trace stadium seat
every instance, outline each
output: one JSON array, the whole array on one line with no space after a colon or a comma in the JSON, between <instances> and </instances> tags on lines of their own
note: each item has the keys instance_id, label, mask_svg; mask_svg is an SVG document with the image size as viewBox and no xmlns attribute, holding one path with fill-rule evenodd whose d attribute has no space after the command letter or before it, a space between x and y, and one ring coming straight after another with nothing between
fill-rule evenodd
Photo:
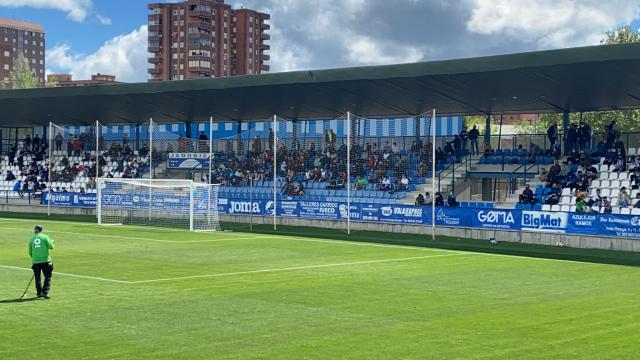
<instances>
[{"instance_id":1,"label":"stadium seat","mask_svg":"<svg viewBox=\"0 0 640 360\"><path fill-rule=\"evenodd\" d=\"M632 208L631 210L631 214L634 215L640 215L640 208Z\"/></svg>"},{"instance_id":2,"label":"stadium seat","mask_svg":"<svg viewBox=\"0 0 640 360\"><path fill-rule=\"evenodd\" d=\"M552 205L551 207L551 211L556 212L560 211L560 206L558 205Z\"/></svg>"},{"instance_id":3,"label":"stadium seat","mask_svg":"<svg viewBox=\"0 0 640 360\"><path fill-rule=\"evenodd\" d=\"M623 215L630 215L631 213L631 209L627 207L623 208L620 209L620 214Z\"/></svg>"},{"instance_id":4,"label":"stadium seat","mask_svg":"<svg viewBox=\"0 0 640 360\"><path fill-rule=\"evenodd\" d=\"M542 211L551 211L551 205L545 204L543 204L542 207Z\"/></svg>"},{"instance_id":5,"label":"stadium seat","mask_svg":"<svg viewBox=\"0 0 640 360\"><path fill-rule=\"evenodd\" d=\"M560 207L560 211L563 212L570 212L571 207L569 206L571 205L563 205Z\"/></svg>"}]
</instances>

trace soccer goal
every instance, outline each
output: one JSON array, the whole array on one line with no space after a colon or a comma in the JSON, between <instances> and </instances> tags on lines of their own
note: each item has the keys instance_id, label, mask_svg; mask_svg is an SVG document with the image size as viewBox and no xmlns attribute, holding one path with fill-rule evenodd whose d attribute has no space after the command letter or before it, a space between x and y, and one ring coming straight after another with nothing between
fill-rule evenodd
<instances>
[{"instance_id":1,"label":"soccer goal","mask_svg":"<svg viewBox=\"0 0 640 360\"><path fill-rule=\"evenodd\" d=\"M219 185L213 185L198 183L187 180L125 179L99 178L97 189L97 209L98 225L141 225L180 228L187 229L191 231L217 231L221 230L218 215L218 193Z\"/></svg>"}]
</instances>

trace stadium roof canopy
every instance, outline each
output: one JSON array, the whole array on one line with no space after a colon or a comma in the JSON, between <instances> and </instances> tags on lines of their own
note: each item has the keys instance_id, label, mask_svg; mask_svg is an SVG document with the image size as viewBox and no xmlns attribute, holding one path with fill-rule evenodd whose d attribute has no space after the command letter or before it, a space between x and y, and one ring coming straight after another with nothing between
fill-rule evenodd
<instances>
[{"instance_id":1,"label":"stadium roof canopy","mask_svg":"<svg viewBox=\"0 0 640 360\"><path fill-rule=\"evenodd\" d=\"M103 123L144 123L151 117L157 122L208 121L210 115L216 120L255 120L266 119L275 114L288 118L306 119L332 118L349 111L360 116L381 117L416 115L435 108L440 115L460 115L592 111L640 108L640 43L586 47L454 60L426 62L408 64L293 72L182 81L104 85L73 88L50 88L0 91L0 126L44 125L51 121L68 124L89 124L99 120Z\"/></svg>"}]
</instances>

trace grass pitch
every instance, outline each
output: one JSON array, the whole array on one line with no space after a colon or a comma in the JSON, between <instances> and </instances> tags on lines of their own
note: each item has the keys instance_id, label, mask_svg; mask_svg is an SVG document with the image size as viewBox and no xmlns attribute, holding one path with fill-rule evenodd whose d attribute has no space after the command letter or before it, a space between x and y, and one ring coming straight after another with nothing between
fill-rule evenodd
<instances>
[{"instance_id":1,"label":"grass pitch","mask_svg":"<svg viewBox=\"0 0 640 360\"><path fill-rule=\"evenodd\" d=\"M638 263L639 256L632 254L534 247L510 244L481 248L478 241L441 241L433 243L414 236L375 235L364 233L354 237L357 241L343 241L321 236L311 237L233 232L207 234L138 227L100 227L86 223L4 219L0 220L0 359L97 359L108 358L155 359L303 359L546 358L635 358L640 350L640 289L640 267L494 254L474 250L485 250L515 253L528 249L528 255L608 260L626 264ZM53 254L55 269L50 300L34 300L32 288L25 302L12 301L20 296L30 277L27 242L37 221L57 244ZM379 241L437 246L441 248L384 244Z\"/></svg>"}]
</instances>

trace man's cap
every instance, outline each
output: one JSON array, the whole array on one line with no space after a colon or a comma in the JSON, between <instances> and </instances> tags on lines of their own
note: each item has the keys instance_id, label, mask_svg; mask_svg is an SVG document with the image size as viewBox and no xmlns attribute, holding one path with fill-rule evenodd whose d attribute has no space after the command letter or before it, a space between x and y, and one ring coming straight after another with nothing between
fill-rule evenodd
<instances>
[{"instance_id":1,"label":"man's cap","mask_svg":"<svg viewBox=\"0 0 640 360\"><path fill-rule=\"evenodd\" d=\"M41 232L43 231L43 227L40 225L35 225L34 230L35 231Z\"/></svg>"}]
</instances>

